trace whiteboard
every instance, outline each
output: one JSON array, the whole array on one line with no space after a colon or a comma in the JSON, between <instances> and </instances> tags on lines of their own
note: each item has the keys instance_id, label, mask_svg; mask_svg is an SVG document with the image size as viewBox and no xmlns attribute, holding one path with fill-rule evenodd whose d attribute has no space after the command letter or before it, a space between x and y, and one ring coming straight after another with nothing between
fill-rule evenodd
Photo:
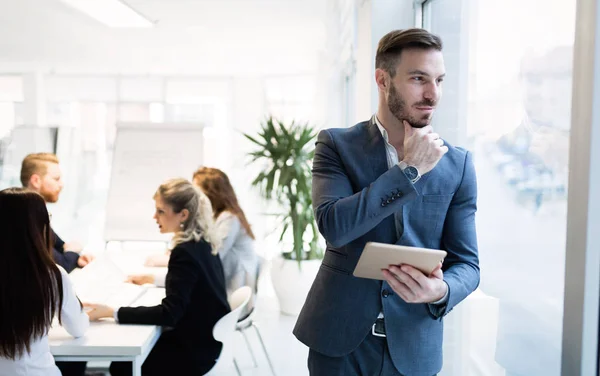
<instances>
[{"instance_id":1,"label":"whiteboard","mask_svg":"<svg viewBox=\"0 0 600 376\"><path fill-rule=\"evenodd\" d=\"M203 150L203 127L199 124L120 123L117 128L106 210L104 236L105 241L167 241L169 236L161 235L153 217L155 209L153 196L160 184L171 178L184 178L190 180L195 170L202 164Z\"/></svg>"}]
</instances>

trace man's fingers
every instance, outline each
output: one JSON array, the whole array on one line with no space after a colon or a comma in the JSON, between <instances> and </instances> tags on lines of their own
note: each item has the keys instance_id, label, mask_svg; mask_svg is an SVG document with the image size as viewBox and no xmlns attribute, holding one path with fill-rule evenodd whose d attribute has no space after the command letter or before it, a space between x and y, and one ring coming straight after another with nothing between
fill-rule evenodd
<instances>
[{"instance_id":1,"label":"man's fingers","mask_svg":"<svg viewBox=\"0 0 600 376\"><path fill-rule=\"evenodd\" d=\"M398 294L401 298L407 302L412 302L414 295L410 288L396 278L396 276L392 274L389 270L383 268L382 272L387 282L396 294Z\"/></svg>"},{"instance_id":2,"label":"man's fingers","mask_svg":"<svg viewBox=\"0 0 600 376\"><path fill-rule=\"evenodd\" d=\"M427 140L434 141L440 139L439 134L435 133L431 132L433 133L429 133L423 136L429 139Z\"/></svg>"},{"instance_id":3,"label":"man's fingers","mask_svg":"<svg viewBox=\"0 0 600 376\"><path fill-rule=\"evenodd\" d=\"M434 277L439 279L443 279L443 272L441 268L442 268L442 262L439 262L435 269L431 272L430 277Z\"/></svg>"},{"instance_id":4,"label":"man's fingers","mask_svg":"<svg viewBox=\"0 0 600 376\"><path fill-rule=\"evenodd\" d=\"M413 128L414 131L417 132L422 135L428 135L432 133L433 133L433 127L430 125L428 125L421 128Z\"/></svg>"},{"instance_id":5,"label":"man's fingers","mask_svg":"<svg viewBox=\"0 0 600 376\"><path fill-rule=\"evenodd\" d=\"M414 128L407 122L409 121L403 120L404 129L405 133L405 136L411 136L414 132Z\"/></svg>"},{"instance_id":6,"label":"man's fingers","mask_svg":"<svg viewBox=\"0 0 600 376\"><path fill-rule=\"evenodd\" d=\"M408 265L403 265L399 267L397 266L390 266L390 270L397 275L399 279L410 287L415 291L423 287L426 283L426 276L419 270L415 268Z\"/></svg>"}]
</instances>

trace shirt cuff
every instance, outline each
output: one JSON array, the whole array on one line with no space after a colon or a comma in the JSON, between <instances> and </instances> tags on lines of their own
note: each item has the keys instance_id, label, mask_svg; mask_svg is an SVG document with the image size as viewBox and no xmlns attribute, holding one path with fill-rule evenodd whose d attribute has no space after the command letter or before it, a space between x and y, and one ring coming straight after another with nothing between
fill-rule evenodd
<instances>
[{"instance_id":1,"label":"shirt cuff","mask_svg":"<svg viewBox=\"0 0 600 376\"><path fill-rule=\"evenodd\" d=\"M429 304L436 305L441 305L446 303L448 299L449 289L449 288L448 284L444 281L447 287L445 295L440 299L434 302L429 303Z\"/></svg>"},{"instance_id":2,"label":"shirt cuff","mask_svg":"<svg viewBox=\"0 0 600 376\"><path fill-rule=\"evenodd\" d=\"M167 270L163 270L153 273L154 281L154 285L158 287L165 287L166 271Z\"/></svg>"},{"instance_id":3,"label":"shirt cuff","mask_svg":"<svg viewBox=\"0 0 600 376\"><path fill-rule=\"evenodd\" d=\"M114 310L113 317L116 323L120 322L119 321L118 316L118 312L120 308L119 306L119 308L115 308Z\"/></svg>"}]
</instances>

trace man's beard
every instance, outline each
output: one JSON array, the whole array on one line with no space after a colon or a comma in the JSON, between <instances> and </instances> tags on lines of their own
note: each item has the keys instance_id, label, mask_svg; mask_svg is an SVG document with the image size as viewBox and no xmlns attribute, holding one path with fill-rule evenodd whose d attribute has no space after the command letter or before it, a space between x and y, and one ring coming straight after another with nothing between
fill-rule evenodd
<instances>
[{"instance_id":1,"label":"man's beard","mask_svg":"<svg viewBox=\"0 0 600 376\"><path fill-rule=\"evenodd\" d=\"M388 97L388 106L391 113L401 122L405 119L414 128L422 128L430 124L431 120L431 116L427 115L423 115L420 119L410 115L407 108L405 100L400 95L396 89L394 84L391 85ZM424 100L415 104L415 106L423 106L434 107L436 102L427 99Z\"/></svg>"},{"instance_id":2,"label":"man's beard","mask_svg":"<svg viewBox=\"0 0 600 376\"><path fill-rule=\"evenodd\" d=\"M44 199L47 203L53 203L57 202L59 197L60 191L57 193L55 193L45 190L42 189L39 193Z\"/></svg>"}]
</instances>

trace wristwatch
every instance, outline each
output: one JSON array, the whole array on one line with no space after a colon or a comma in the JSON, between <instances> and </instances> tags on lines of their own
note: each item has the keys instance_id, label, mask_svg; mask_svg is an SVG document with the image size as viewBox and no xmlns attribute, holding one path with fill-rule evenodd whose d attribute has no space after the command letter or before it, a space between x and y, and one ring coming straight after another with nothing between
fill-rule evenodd
<instances>
[{"instance_id":1,"label":"wristwatch","mask_svg":"<svg viewBox=\"0 0 600 376\"><path fill-rule=\"evenodd\" d=\"M415 166L408 165L405 161L399 161L398 165L405 175L413 184L417 182L421 177L421 176L418 170Z\"/></svg>"}]
</instances>

